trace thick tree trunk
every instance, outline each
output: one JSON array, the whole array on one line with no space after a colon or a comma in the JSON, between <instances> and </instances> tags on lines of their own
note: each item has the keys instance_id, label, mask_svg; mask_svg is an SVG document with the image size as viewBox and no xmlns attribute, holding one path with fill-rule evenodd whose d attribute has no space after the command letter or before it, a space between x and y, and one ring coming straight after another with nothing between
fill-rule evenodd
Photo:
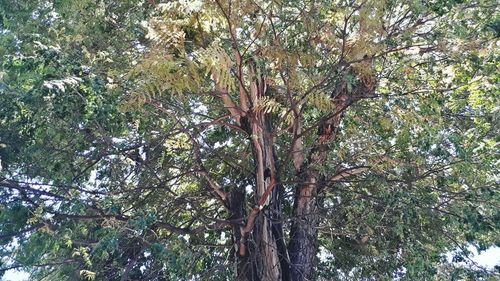
<instances>
[{"instance_id":1,"label":"thick tree trunk","mask_svg":"<svg viewBox=\"0 0 500 281\"><path fill-rule=\"evenodd\" d=\"M328 159L329 143L337 137L344 110L357 99L359 94L349 97L345 85L341 84L332 95L332 100L335 105L335 111L324 118L319 125L315 142L306 160L302 163L303 158L294 156L294 166L300 168L298 173L299 183L296 188L294 206L294 218L290 231L290 241L286 249L283 236L282 215L281 206L283 199L280 195L283 189L279 179L279 171L280 167L273 142L273 134L270 118L267 114L259 113L243 118L250 136L255 163L255 177L256 205L248 216L248 220L245 226L241 229L239 237L240 253L240 271L246 270L245 279L239 280L287 280L300 281L313 280L317 246L319 218L317 193L325 183L325 179L317 169ZM371 93L366 87L358 87L355 92Z\"/></svg>"},{"instance_id":2,"label":"thick tree trunk","mask_svg":"<svg viewBox=\"0 0 500 281\"><path fill-rule=\"evenodd\" d=\"M289 260L286 243L283 231L283 224L282 203L284 199L284 191L283 186L280 184L274 188L271 201L270 207L268 211L267 211L272 223L271 225L273 237L276 243L281 270L282 279L280 280L286 281L290 280L290 271ZM272 154L275 158L275 163L277 163L277 169L279 172L279 164L277 159L276 154ZM278 182L280 182L278 177Z\"/></svg>"},{"instance_id":3,"label":"thick tree trunk","mask_svg":"<svg viewBox=\"0 0 500 281\"><path fill-rule=\"evenodd\" d=\"M254 280L252 277L252 264L249 259L247 255L240 256L238 246L241 240L240 226L236 225L233 228L233 241L235 246L234 250L235 262L235 271L237 280ZM240 187L233 190L230 194L230 202L229 204L231 215L229 219L234 220L240 220L246 217L245 205L246 197L244 187ZM250 251L253 252L253 249Z\"/></svg>"},{"instance_id":4,"label":"thick tree trunk","mask_svg":"<svg viewBox=\"0 0 500 281\"><path fill-rule=\"evenodd\" d=\"M235 253L236 257L236 274L237 280L251 281L280 280L288 280L281 277L283 275L279 258L280 251L286 250L283 242L281 246L277 241L283 241L282 237L278 240L275 235L277 229L276 225L270 220L268 216L261 213L255 220L253 230L249 233L242 237L239 226L233 229L234 240L238 241ZM235 191L232 195L232 204L234 204L234 217L245 218L244 208L239 208L245 205L243 201L244 193Z\"/></svg>"},{"instance_id":5,"label":"thick tree trunk","mask_svg":"<svg viewBox=\"0 0 500 281\"><path fill-rule=\"evenodd\" d=\"M237 280L259 281L276 280L289 280L289 271L287 251L283 233L281 203L282 205L282 188L279 178L279 162L272 141L272 129L269 117L264 114L258 114L250 119L243 118L243 122L248 122L247 126L253 151L255 168L255 207L249 215L245 226L238 231L234 229L234 238L238 242L237 261ZM235 205L244 206L241 195L236 195ZM245 214L234 205L234 214L243 218Z\"/></svg>"},{"instance_id":6,"label":"thick tree trunk","mask_svg":"<svg viewBox=\"0 0 500 281\"><path fill-rule=\"evenodd\" d=\"M307 160L302 166L299 175L300 183L297 187L295 195L294 210L294 220L291 229L288 250L290 256L291 280L295 281L312 280L314 271L315 259L317 251L317 246L319 218L317 202L317 193L325 182L325 178L321 176L317 169L327 160L329 148L328 143L336 138L343 115L344 110L348 107L349 103L348 99L342 86L340 89L332 94L332 99L335 105L335 112L323 119L319 126L317 134L316 140Z\"/></svg>"},{"instance_id":7,"label":"thick tree trunk","mask_svg":"<svg viewBox=\"0 0 500 281\"><path fill-rule=\"evenodd\" d=\"M317 208L316 197L317 188L316 183L316 176L306 172L304 178L307 183L297 188L294 209L295 220L292 225L290 235L290 240L288 248L290 258L291 280L295 281L302 280L311 280L314 266L314 260L316 255L317 229L319 221L318 216L316 213Z\"/></svg>"}]
</instances>

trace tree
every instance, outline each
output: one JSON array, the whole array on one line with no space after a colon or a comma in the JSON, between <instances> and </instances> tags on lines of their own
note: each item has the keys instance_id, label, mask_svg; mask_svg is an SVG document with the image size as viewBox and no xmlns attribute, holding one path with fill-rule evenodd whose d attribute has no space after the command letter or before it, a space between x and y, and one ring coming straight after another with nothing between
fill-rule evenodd
<instances>
[{"instance_id":1,"label":"tree","mask_svg":"<svg viewBox=\"0 0 500 281\"><path fill-rule=\"evenodd\" d=\"M496 274L479 267L467 269L446 261L445 253L454 251L454 261L467 261L469 244L483 250L499 243L497 128L498 114L498 15L495 1L206 1L157 3L153 1L9 1L2 2L1 23L0 154L2 166L0 177L2 267L27 269L35 280L317 280L389 280L396 277L417 280L436 278L477 278Z\"/></svg>"}]
</instances>

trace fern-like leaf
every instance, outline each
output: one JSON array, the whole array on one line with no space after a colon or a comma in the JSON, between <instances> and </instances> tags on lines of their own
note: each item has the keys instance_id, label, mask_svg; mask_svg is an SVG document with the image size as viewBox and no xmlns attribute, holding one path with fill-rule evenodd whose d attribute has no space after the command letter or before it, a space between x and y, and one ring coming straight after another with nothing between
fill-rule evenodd
<instances>
[{"instance_id":1,"label":"fern-like leaf","mask_svg":"<svg viewBox=\"0 0 500 281\"><path fill-rule=\"evenodd\" d=\"M315 107L321 111L327 112L331 112L334 108L334 105L330 97L324 93L316 93L309 95L307 101L313 105Z\"/></svg>"},{"instance_id":2,"label":"fern-like leaf","mask_svg":"<svg viewBox=\"0 0 500 281\"><path fill-rule=\"evenodd\" d=\"M220 47L215 45L211 45L210 47L201 50L198 54L199 59L201 64L206 70L206 74L211 74L214 81L229 92L235 89L235 82L232 76L231 72L231 68L233 64L231 59L229 55Z\"/></svg>"}]
</instances>

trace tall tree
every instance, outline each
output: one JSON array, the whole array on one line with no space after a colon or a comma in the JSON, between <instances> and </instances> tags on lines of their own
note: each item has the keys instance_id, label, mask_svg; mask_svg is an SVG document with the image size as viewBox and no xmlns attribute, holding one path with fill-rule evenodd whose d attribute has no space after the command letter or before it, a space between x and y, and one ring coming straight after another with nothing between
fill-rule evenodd
<instances>
[{"instance_id":1,"label":"tall tree","mask_svg":"<svg viewBox=\"0 0 500 281\"><path fill-rule=\"evenodd\" d=\"M0 89L0 152L2 167L0 178L2 267L29 270L35 280L206 280L387 280L397 277L415 280L495 275L476 265L469 269L447 262L445 254L453 251L454 261L468 261L470 244L482 250L499 243L498 183L498 17L496 1L253 1L249 0L173 1L29 1L10 0L2 2L0 52L3 58Z\"/></svg>"}]
</instances>

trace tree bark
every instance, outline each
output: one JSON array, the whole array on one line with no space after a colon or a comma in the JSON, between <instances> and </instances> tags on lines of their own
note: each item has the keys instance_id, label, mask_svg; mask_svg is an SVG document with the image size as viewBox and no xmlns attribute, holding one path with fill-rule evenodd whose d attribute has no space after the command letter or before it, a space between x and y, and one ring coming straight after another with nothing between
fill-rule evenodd
<instances>
[{"instance_id":1,"label":"tree bark","mask_svg":"<svg viewBox=\"0 0 500 281\"><path fill-rule=\"evenodd\" d=\"M319 221L317 213L316 215L317 205L316 201L317 185L316 176L306 171L304 179L309 183L298 187L296 191L294 210L295 219L292 224L288 249L290 257L291 280L311 280L313 272L314 263L314 259L316 255L317 229Z\"/></svg>"},{"instance_id":2,"label":"tree bark","mask_svg":"<svg viewBox=\"0 0 500 281\"><path fill-rule=\"evenodd\" d=\"M318 200L317 195L326 181L325 175L321 175L318 168L327 160L329 149L329 144L337 137L344 111L352 104L360 99L373 94L373 84L367 85L364 81L349 92L345 78L337 86L331 96L335 111L323 118L319 124L315 141L308 155L304 160L303 151L293 151L292 155L299 182L296 188L293 213L294 217L290 231L289 242L287 248L284 238L282 221L283 187L279 179L280 167L274 144L273 130L271 120L271 114L249 110L246 115L240 119L242 128L250 135L250 141L253 153L255 169L255 206L247 217L246 225L240 228L240 233L235 229L235 240L239 242L237 276L239 280L255 281L260 280L289 280L298 281L313 280L317 246L318 233L317 229L320 222L318 211ZM266 95L265 84L264 80L257 80L251 87L252 104L256 104L257 99ZM294 131L294 136L300 136L300 120L296 120ZM301 148L301 138L294 138L292 149ZM240 212L240 217L244 218L244 213Z\"/></svg>"},{"instance_id":3,"label":"tree bark","mask_svg":"<svg viewBox=\"0 0 500 281\"><path fill-rule=\"evenodd\" d=\"M313 272L317 250L318 227L320 220L319 220L317 196L318 190L320 190L325 181L325 177L321 175L317 169L320 166L327 160L329 147L328 143L336 138L345 109L349 106L350 102L345 87L341 86L333 93L331 97L334 104L335 111L321 120L319 125L315 142L307 160L303 165L299 173L299 180L300 184L296 187L294 206L294 219L290 233L290 241L288 246L288 250L290 257L291 280L296 281L309 280L313 279Z\"/></svg>"},{"instance_id":4,"label":"tree bark","mask_svg":"<svg viewBox=\"0 0 500 281\"><path fill-rule=\"evenodd\" d=\"M239 233L235 232L234 237L239 246L237 260L237 276L238 280L254 281L259 280L290 280L287 250L283 232L281 203L283 199L283 187L280 183L279 174L280 164L273 143L270 115L262 113L256 113L242 119L243 125L248 130L254 158L255 172L255 206L248 216L248 220L245 226L241 228Z\"/></svg>"}]
</instances>

